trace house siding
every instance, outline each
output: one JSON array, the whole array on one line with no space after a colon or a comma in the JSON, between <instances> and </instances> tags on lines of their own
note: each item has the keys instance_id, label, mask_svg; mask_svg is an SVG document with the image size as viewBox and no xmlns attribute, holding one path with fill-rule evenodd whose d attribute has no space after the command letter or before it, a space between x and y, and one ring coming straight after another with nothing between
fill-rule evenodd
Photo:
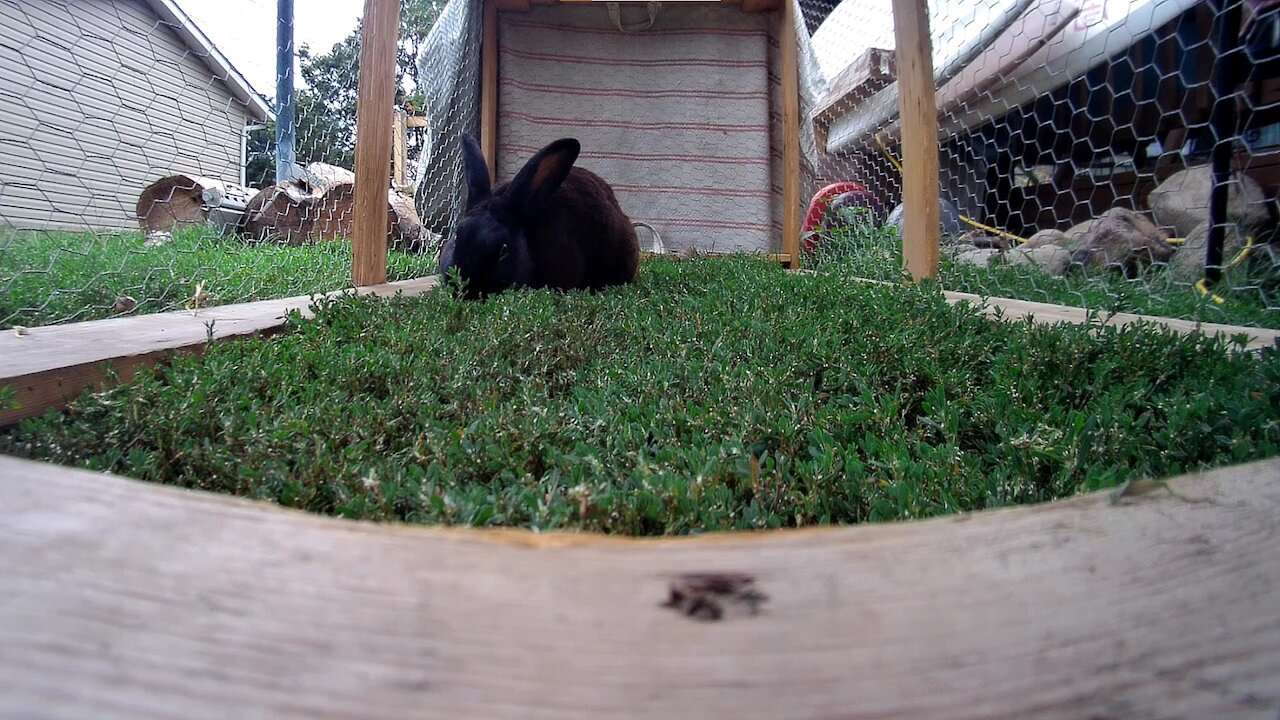
<instances>
[{"instance_id":1,"label":"house siding","mask_svg":"<svg viewBox=\"0 0 1280 720\"><path fill-rule=\"evenodd\" d=\"M137 229L134 207L139 193L148 183L171 173L190 173L238 183L241 170L241 133L252 115L200 56L192 52L172 28L160 20L141 0L0 0L0 229Z\"/></svg>"}]
</instances>

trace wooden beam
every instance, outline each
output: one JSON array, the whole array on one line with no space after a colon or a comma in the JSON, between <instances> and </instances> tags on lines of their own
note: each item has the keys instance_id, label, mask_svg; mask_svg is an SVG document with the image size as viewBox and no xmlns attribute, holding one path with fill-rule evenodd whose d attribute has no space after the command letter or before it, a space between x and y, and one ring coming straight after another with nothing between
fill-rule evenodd
<instances>
[{"instance_id":1,"label":"wooden beam","mask_svg":"<svg viewBox=\"0 0 1280 720\"><path fill-rule=\"evenodd\" d=\"M429 126L429 121L427 117L421 116L410 116L406 118L406 128L425 128Z\"/></svg>"},{"instance_id":2,"label":"wooden beam","mask_svg":"<svg viewBox=\"0 0 1280 720\"><path fill-rule=\"evenodd\" d=\"M404 111L397 109L394 113L392 135L393 146L392 157L392 175L394 184L398 187L405 185L407 165L407 119Z\"/></svg>"},{"instance_id":3,"label":"wooden beam","mask_svg":"<svg viewBox=\"0 0 1280 720\"><path fill-rule=\"evenodd\" d=\"M492 183L497 183L497 157L498 73L499 62L498 47L498 7L497 0L483 0L481 107L481 148L489 168Z\"/></svg>"},{"instance_id":4,"label":"wooden beam","mask_svg":"<svg viewBox=\"0 0 1280 720\"><path fill-rule=\"evenodd\" d=\"M1140 481L1115 502L1104 492L1046 505L898 524L641 540L574 534L432 529L321 518L269 505L0 457L0 667L7 715L52 718L360 718L451 717L587 719L638 718L1020 718L1273 718L1280 707L1280 461L1273 460L1172 479L1166 487ZM704 598L698 610L719 620L688 615L692 602L669 604L674 591ZM699 577L721 579L725 592L698 591Z\"/></svg>"},{"instance_id":5,"label":"wooden beam","mask_svg":"<svg viewBox=\"0 0 1280 720\"><path fill-rule=\"evenodd\" d=\"M868 48L833 79L828 92L818 103L814 116L815 122L827 123L837 115L847 111L896 80L896 66L893 50Z\"/></svg>"},{"instance_id":6,"label":"wooden beam","mask_svg":"<svg viewBox=\"0 0 1280 720\"><path fill-rule=\"evenodd\" d=\"M271 333L283 327L286 313L295 310L310 318L311 294L274 300L219 306L199 310L151 314L32 328L23 335L0 333L0 385L14 388L18 409L0 409L0 428L63 406L89 388L101 389L108 384L107 367L114 369L120 382L128 382L138 371L154 366L177 354L197 354L211 341ZM414 295L429 291L437 285L436 276L331 292L325 298L348 292L381 296L397 294Z\"/></svg>"},{"instance_id":7,"label":"wooden beam","mask_svg":"<svg viewBox=\"0 0 1280 720\"><path fill-rule=\"evenodd\" d=\"M798 56L795 22L795 0L782 0L782 12L778 13L780 50L780 89L782 104L783 167L782 188L782 253L790 257L789 267L797 267L800 256L801 210L800 179L800 132Z\"/></svg>"},{"instance_id":8,"label":"wooden beam","mask_svg":"<svg viewBox=\"0 0 1280 720\"><path fill-rule=\"evenodd\" d=\"M892 0L900 97L900 114L903 126L903 200L905 207L903 230L904 259L907 269L915 280L938 277L940 230L938 134L932 60L932 48L926 0Z\"/></svg>"},{"instance_id":9,"label":"wooden beam","mask_svg":"<svg viewBox=\"0 0 1280 720\"><path fill-rule=\"evenodd\" d=\"M357 131L352 243L352 280L355 285L371 285L386 282L387 234L387 210L392 142L391 133L394 104L395 66L397 56L399 0L365 0L361 45L357 115Z\"/></svg>"}]
</instances>

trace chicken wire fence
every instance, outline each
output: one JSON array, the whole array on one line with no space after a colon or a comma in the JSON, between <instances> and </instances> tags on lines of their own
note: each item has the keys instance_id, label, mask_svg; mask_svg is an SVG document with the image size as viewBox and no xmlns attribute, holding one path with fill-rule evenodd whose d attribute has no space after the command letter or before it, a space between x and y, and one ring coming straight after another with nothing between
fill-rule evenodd
<instances>
[{"instance_id":1,"label":"chicken wire fence","mask_svg":"<svg viewBox=\"0 0 1280 720\"><path fill-rule=\"evenodd\" d=\"M938 123L942 236L940 279L946 290L1086 307L1254 326L1280 327L1280 262L1276 234L1276 187L1280 180L1280 73L1276 72L1280 33L1275 0L1209 2L1190 0L930 0L929 7ZM902 166L913 150L902 145L890 0L845 0L839 3L802 3L811 50L823 78L810 115L817 133L816 175L807 189L813 198L805 228L805 246L821 265L877 280L901 280ZM1205 266L1210 233L1211 155L1219 139L1230 171L1220 259Z\"/></svg>"},{"instance_id":2,"label":"chicken wire fence","mask_svg":"<svg viewBox=\"0 0 1280 720\"><path fill-rule=\"evenodd\" d=\"M352 203L359 40L355 16L348 37L332 46L286 48L296 52L293 160L277 178L277 87L250 84L236 65L257 65L275 76L276 45L217 47L178 4L165 0L0 0L0 327L33 326L326 292L350 286ZM432 273L431 234L422 232L412 201L416 169L427 131L420 122L423 90L414 56L431 25L437 5L407 0L397 77L397 167L388 171L389 277L394 280ZM277 20L274 0L246 0L242 9L274 27ZM300 13L326 12L309 2Z\"/></svg>"},{"instance_id":3,"label":"chicken wire fence","mask_svg":"<svg viewBox=\"0 0 1280 720\"><path fill-rule=\"evenodd\" d=\"M1274 194L1280 175L1276 2L1272 0L934 0L929 3L939 128L943 284L948 290L1248 325L1280 326ZM349 284L359 33L327 48L298 47L291 162L277 178L279 121L273 88L254 88L186 15L165 0L0 0L0 326L35 325L334 290ZM784 253L784 157L798 155L803 263L880 281L901 279L902 164L911 151L902 145L890 0L796 0L794 28L780 24L781 5L650 3L541 5L497 14L497 178L506 180L538 147L562 136L582 139L581 163L611 180L627 214L657 232L645 250ZM466 202L458 138L481 133L483 1L402 0L388 212L389 279L427 275ZM1206 266L1210 154L1223 127L1230 142L1231 184L1218 274ZM782 46L798 46L799 148L784 126ZM275 47L265 46L260 62L274 64Z\"/></svg>"}]
</instances>

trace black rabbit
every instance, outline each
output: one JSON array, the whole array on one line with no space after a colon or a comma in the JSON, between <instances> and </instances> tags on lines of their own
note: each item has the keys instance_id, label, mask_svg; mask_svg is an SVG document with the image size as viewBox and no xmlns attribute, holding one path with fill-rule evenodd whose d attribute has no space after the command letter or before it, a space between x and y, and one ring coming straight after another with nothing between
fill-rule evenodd
<instances>
[{"instance_id":1,"label":"black rabbit","mask_svg":"<svg viewBox=\"0 0 1280 720\"><path fill-rule=\"evenodd\" d=\"M639 244L634 226L622 210L610 185L595 173L573 165L580 152L580 142L571 138L554 141L530 158L513 179L490 190L489 171L477 141L464 134L462 152L469 191L465 215L441 253L439 271L446 278L454 268L465 282L468 297L478 297L516 287L594 290L630 282L635 278L639 259Z\"/></svg>"}]
</instances>

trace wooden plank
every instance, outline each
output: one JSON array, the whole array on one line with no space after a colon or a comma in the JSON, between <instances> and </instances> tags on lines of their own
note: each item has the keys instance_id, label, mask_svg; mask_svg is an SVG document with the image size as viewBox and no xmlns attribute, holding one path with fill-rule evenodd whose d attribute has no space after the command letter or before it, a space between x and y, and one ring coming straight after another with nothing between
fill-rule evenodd
<instances>
[{"instance_id":1,"label":"wooden plank","mask_svg":"<svg viewBox=\"0 0 1280 720\"><path fill-rule=\"evenodd\" d=\"M943 295L951 305L966 302L974 306L990 317L999 317L1006 321L1015 321L1027 318L1038 324L1055 324L1060 323L1109 325L1120 327L1136 323L1147 323L1159 325L1183 334L1200 334L1227 339L1243 338L1246 350L1256 351L1270 347L1280 347L1280 330L1254 327L1202 322L1159 316L1091 310L1085 308L999 297L988 297L964 292L944 291ZM855 282L892 286L891 282L862 278L848 278ZM817 274L817 270L798 271L807 274Z\"/></svg>"},{"instance_id":2,"label":"wooden plank","mask_svg":"<svg viewBox=\"0 0 1280 720\"><path fill-rule=\"evenodd\" d=\"M393 116L392 140L393 144L392 157L392 176L395 186L400 187L405 186L407 163L407 129L406 116L403 110L396 109Z\"/></svg>"},{"instance_id":3,"label":"wooden plank","mask_svg":"<svg viewBox=\"0 0 1280 720\"><path fill-rule=\"evenodd\" d=\"M761 13L777 11L781 9L785 13L785 0L740 0L741 8L743 12L750 13Z\"/></svg>"},{"instance_id":4,"label":"wooden plank","mask_svg":"<svg viewBox=\"0 0 1280 720\"><path fill-rule=\"evenodd\" d=\"M387 198L392 147L391 129L394 105L395 65L397 55L399 0L365 0L361 45L357 116L357 130L352 249L352 277L354 285L372 285L386 282L387 232Z\"/></svg>"},{"instance_id":5,"label":"wooden plank","mask_svg":"<svg viewBox=\"0 0 1280 720\"><path fill-rule=\"evenodd\" d=\"M407 128L425 128L429 127L429 122L428 118L421 116L408 116L405 122Z\"/></svg>"},{"instance_id":6,"label":"wooden plank","mask_svg":"<svg viewBox=\"0 0 1280 720\"><path fill-rule=\"evenodd\" d=\"M798 55L795 22L795 0L782 0L782 12L778 14L780 50L780 89L782 104L783 159L782 196L782 228L781 251L791 258L790 267L797 267L800 254L801 211L800 180L800 137Z\"/></svg>"},{"instance_id":7,"label":"wooden plank","mask_svg":"<svg viewBox=\"0 0 1280 720\"><path fill-rule=\"evenodd\" d=\"M1258 350L1268 347L1276 347L1280 331L1262 328L1202 322L1173 318L1127 313L1111 313L1053 304L1006 298L986 298L973 294L948 291L944 293L950 303L968 302L983 309L986 314L994 315L998 312L1007 320L1016 320L1027 317L1042 323L1068 322L1075 324L1095 323L1120 327L1136 323L1154 323L1184 334L1200 333L1209 336L1219 336L1229 339L1237 337L1246 338L1245 347L1250 350Z\"/></svg>"},{"instance_id":8,"label":"wooden plank","mask_svg":"<svg viewBox=\"0 0 1280 720\"><path fill-rule=\"evenodd\" d=\"M532 9L530 0L494 0L497 12L528 12Z\"/></svg>"},{"instance_id":9,"label":"wooden plank","mask_svg":"<svg viewBox=\"0 0 1280 720\"><path fill-rule=\"evenodd\" d=\"M128 381L135 373L179 353L199 353L210 339L238 338L274 332L283 326L285 315L293 309L310 318L311 295L222 306L198 310L151 314L32 328L20 336L12 332L0 333L0 386L14 387L20 408L0 411L0 428L64 405L89 387L100 388L107 382L107 366L118 372L120 381ZM430 277L337 291L325 294L328 298L346 292L386 296L399 292L414 296L436 287L437 277Z\"/></svg>"},{"instance_id":10,"label":"wooden plank","mask_svg":"<svg viewBox=\"0 0 1280 720\"><path fill-rule=\"evenodd\" d=\"M497 15L498 9L497 0L483 0L481 104L481 148L489 168L491 183L496 183L497 155L498 75L498 65L499 61L498 48Z\"/></svg>"},{"instance_id":11,"label":"wooden plank","mask_svg":"<svg viewBox=\"0 0 1280 720\"><path fill-rule=\"evenodd\" d=\"M875 92L885 87L896 79L896 68L894 51L876 48L869 48L836 76L824 98L819 101L814 117L815 122L826 123L839 114L849 111L853 105L868 98Z\"/></svg>"},{"instance_id":12,"label":"wooden plank","mask_svg":"<svg viewBox=\"0 0 1280 720\"><path fill-rule=\"evenodd\" d=\"M912 277L917 281L938 276L940 231L938 135L932 63L932 48L926 0L892 0L900 92L900 115L903 125L903 200L905 207L903 227L903 244L905 264Z\"/></svg>"},{"instance_id":13,"label":"wooden plank","mask_svg":"<svg viewBox=\"0 0 1280 720\"><path fill-rule=\"evenodd\" d=\"M913 523L634 541L578 534L451 530L359 523L312 516L263 504L0 457L0 678L0 715L45 718L444 718L791 718L1275 718L1280 700L1280 462L1274 460L1173 479L1166 489L1142 482L1114 504L1105 492L1050 504ZM750 578L739 589L711 598L724 613L718 621L696 619L666 604L683 579L695 573Z\"/></svg>"}]
</instances>

